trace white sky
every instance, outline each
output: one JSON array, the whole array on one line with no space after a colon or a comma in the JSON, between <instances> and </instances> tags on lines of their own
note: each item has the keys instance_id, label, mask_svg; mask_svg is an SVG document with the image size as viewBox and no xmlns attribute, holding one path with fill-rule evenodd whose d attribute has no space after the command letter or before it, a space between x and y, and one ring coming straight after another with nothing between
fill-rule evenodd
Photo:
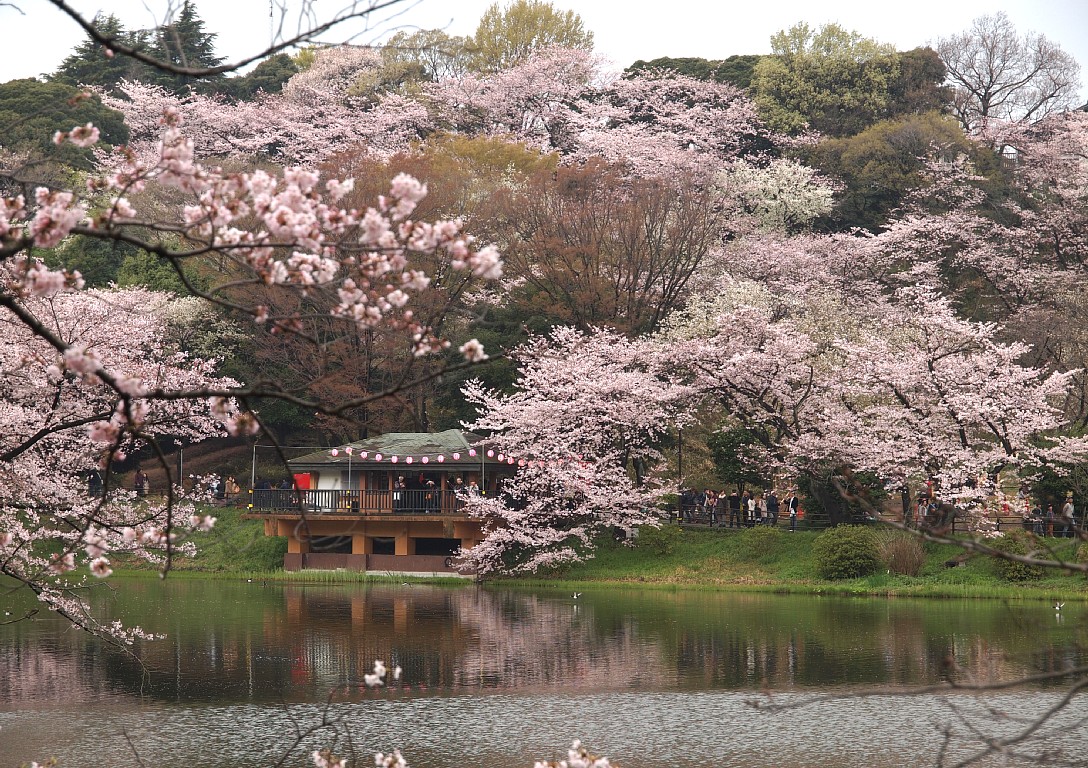
<instances>
[{"instance_id":1,"label":"white sky","mask_svg":"<svg viewBox=\"0 0 1088 768\"><path fill-rule=\"evenodd\" d=\"M691 56L719 59L735 54L768 53L770 35L803 20L815 27L831 21L904 51L967 28L975 17L1004 10L1020 32L1040 32L1075 57L1084 69L1081 80L1088 81L1088 0L913 0L909 2L883 2L871 0L551 0L556 8L576 10L595 36L596 50L622 68L636 60L665 56ZM45 0L8 0L0 4L0 82L51 72L82 38L82 31ZM267 44L269 37L269 0L196 0L197 9L208 30L218 34L217 50L234 60ZM372 42L396 27L443 28L452 35L470 35L491 0L404 0L399 16L364 33L356 42ZM161 19L168 0L69 0L74 7L92 17L96 12L115 13L129 28L150 27ZM339 11L349 0L314 0L319 14ZM341 40L357 30L344 30L334 39ZM288 0L289 6L298 7L301 0Z\"/></svg>"}]
</instances>

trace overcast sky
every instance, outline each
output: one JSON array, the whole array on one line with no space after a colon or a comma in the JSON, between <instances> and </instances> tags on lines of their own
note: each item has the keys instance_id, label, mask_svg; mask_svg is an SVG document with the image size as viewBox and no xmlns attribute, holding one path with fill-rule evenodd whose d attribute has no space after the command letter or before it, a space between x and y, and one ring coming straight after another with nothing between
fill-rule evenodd
<instances>
[{"instance_id":1,"label":"overcast sky","mask_svg":"<svg viewBox=\"0 0 1088 768\"><path fill-rule=\"evenodd\" d=\"M880 2L876 0L612 0L552 0L555 7L577 11L595 36L596 50L622 68L636 60L668 56L692 56L719 59L735 54L769 53L769 36L802 20L815 27L831 21L904 51L966 29L977 16L1004 10L1020 32L1039 31L1074 56L1085 70L1081 80L1088 80L1088 0L913 0L906 2ZM82 32L46 0L7 0L0 4L0 82L51 72L82 38ZM236 59L267 44L269 37L269 0L195 0L207 29L218 34L217 46L220 54ZM355 41L371 43L398 26L444 29L454 35L470 35L491 0L405 0L398 18L376 23ZM150 27L161 20L168 0L70 0L70 5L92 17L96 12L115 13L129 28ZM318 12L332 13L345 6L348 0L315 0ZM335 40L343 40L350 32L345 29ZM297 10L300 0L288 0Z\"/></svg>"}]
</instances>

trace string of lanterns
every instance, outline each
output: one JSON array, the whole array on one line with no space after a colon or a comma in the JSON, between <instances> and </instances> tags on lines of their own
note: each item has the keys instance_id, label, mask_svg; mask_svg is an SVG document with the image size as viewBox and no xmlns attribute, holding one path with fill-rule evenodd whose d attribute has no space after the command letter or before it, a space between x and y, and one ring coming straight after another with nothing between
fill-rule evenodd
<instances>
[{"instance_id":1,"label":"string of lanterns","mask_svg":"<svg viewBox=\"0 0 1088 768\"><path fill-rule=\"evenodd\" d=\"M330 456L336 458L342 453L349 457L364 461L382 462L387 461L392 464L402 463L409 465L416 463L428 465L432 460L441 465L447 460L446 454L432 454L417 456L410 455L402 457L396 454L386 455L379 452L373 452L364 450L356 453L353 446L349 445L341 448L334 448L329 451ZM530 460L523 458L517 458L488 448L485 453L486 457L511 466L526 467L547 466L549 462L541 460ZM558 464L581 461L582 457L572 457L572 458L550 463ZM452 452L448 457L454 461L459 461L462 457L462 452ZM467 452L468 458L476 458L479 454L475 448L470 448Z\"/></svg>"}]
</instances>

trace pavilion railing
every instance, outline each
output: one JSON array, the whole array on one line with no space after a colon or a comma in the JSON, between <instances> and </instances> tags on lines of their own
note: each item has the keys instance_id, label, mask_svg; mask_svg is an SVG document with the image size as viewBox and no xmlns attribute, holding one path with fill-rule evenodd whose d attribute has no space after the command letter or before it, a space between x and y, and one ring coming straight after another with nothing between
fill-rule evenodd
<instances>
[{"instance_id":1,"label":"pavilion railing","mask_svg":"<svg viewBox=\"0 0 1088 768\"><path fill-rule=\"evenodd\" d=\"M460 511L464 504L453 490L424 489L376 490L335 490L253 489L250 498L250 506L254 511L267 512L285 512L296 510L314 514L448 514Z\"/></svg>"}]
</instances>

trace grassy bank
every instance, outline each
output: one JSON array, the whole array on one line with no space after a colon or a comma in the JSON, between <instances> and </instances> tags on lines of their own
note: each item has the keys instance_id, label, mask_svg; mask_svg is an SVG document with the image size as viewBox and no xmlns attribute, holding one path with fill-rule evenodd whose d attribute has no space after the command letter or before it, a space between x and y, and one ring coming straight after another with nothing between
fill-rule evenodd
<instances>
[{"instance_id":1,"label":"grassy bank","mask_svg":"<svg viewBox=\"0 0 1088 768\"><path fill-rule=\"evenodd\" d=\"M989 558L973 557L953 568L945 565L964 553L953 545L927 545L920 575L912 577L895 574L886 569L864 578L830 582L818 577L812 550L819 532L754 529L749 531L680 529L671 525L659 531L646 531L634 547L604 539L592 560L537 576L492 580L501 583L577 588L581 585L639 585L652 588L716 589L777 592L928 597L979 597L1029 599L1088 599L1088 577L1048 572L1041 579L1025 582L1007 582ZM285 572L282 567L286 539L264 536L262 522L242 519L243 508L222 507L209 510L219 519L212 532L192 534L199 553L193 558L178 558L174 565L175 577L218 576L276 582L342 583L353 582L401 583L407 579L398 575L341 571ZM153 569L120 563L119 573L154 573ZM1059 539L1050 541L1062 548L1056 554L1073 559L1073 547ZM464 584L464 579L410 579L432 583Z\"/></svg>"},{"instance_id":2,"label":"grassy bank","mask_svg":"<svg viewBox=\"0 0 1088 768\"><path fill-rule=\"evenodd\" d=\"M682 530L675 527L646 535L633 547L608 541L602 543L594 559L537 578L509 580L524 583L567 586L615 584L628 586L637 584L651 587L729 589L752 591L949 598L954 597L980 597L1026 599L1088 599L1088 578L1056 572L1045 573L1043 578L1027 582L1011 582L1002 578L991 558L971 558L951 568L945 565L964 553L954 545L925 545L925 561L918 576L897 575L886 569L868 577L838 581L819 579L813 553L817 532ZM1069 551L1063 555L1071 558L1071 545L1063 544Z\"/></svg>"}]
</instances>

